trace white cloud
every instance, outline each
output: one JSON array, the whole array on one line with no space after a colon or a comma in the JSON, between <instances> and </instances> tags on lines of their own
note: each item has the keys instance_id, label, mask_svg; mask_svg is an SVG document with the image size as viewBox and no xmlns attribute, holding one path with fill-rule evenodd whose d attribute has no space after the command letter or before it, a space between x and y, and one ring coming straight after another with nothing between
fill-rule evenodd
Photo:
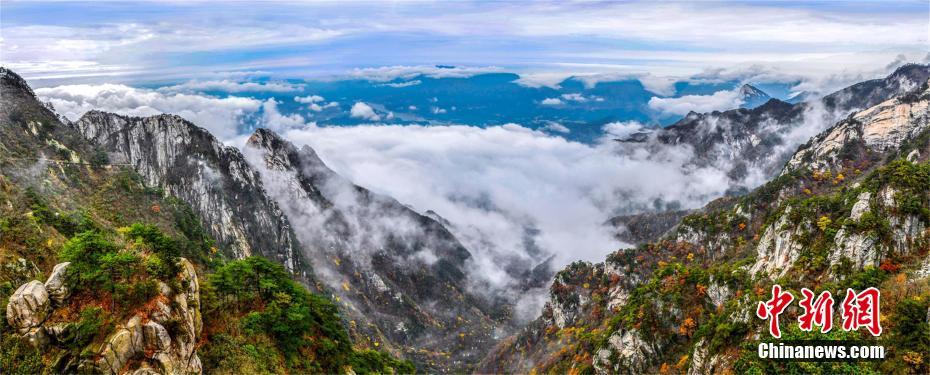
<instances>
[{"instance_id":1,"label":"white cloud","mask_svg":"<svg viewBox=\"0 0 930 375\"><path fill-rule=\"evenodd\" d=\"M443 114L447 113L447 110L440 107L433 107L432 106L431 111L433 114Z\"/></svg>"},{"instance_id":2,"label":"white cloud","mask_svg":"<svg viewBox=\"0 0 930 375\"><path fill-rule=\"evenodd\" d=\"M308 104L313 103L317 103L325 101L325 98L321 96L317 95L311 95L307 96L299 97L294 97L294 101L300 103Z\"/></svg>"},{"instance_id":3,"label":"white cloud","mask_svg":"<svg viewBox=\"0 0 930 375\"><path fill-rule=\"evenodd\" d=\"M278 102L272 98L265 101L262 106L262 118L260 123L262 126L277 132L293 128L302 128L306 126L315 126L315 123L308 123L304 117L297 113L291 114L282 114L277 107Z\"/></svg>"},{"instance_id":4,"label":"white cloud","mask_svg":"<svg viewBox=\"0 0 930 375\"><path fill-rule=\"evenodd\" d=\"M547 252L557 254L562 264L578 258L597 260L620 246L600 224L616 212L653 207L654 200L679 201L684 207L695 207L725 191L728 181L724 172L712 169L685 167L693 154L686 148L667 148L654 153L644 150L618 150L612 142L588 145L568 141L513 124L484 129L466 126L379 126L321 127L287 131L284 136L298 143L312 145L331 167L357 183L392 196L422 212L433 210L454 223L454 231L470 250L491 259L525 253L524 232L528 227L541 230L536 242Z\"/></svg>"},{"instance_id":5,"label":"white cloud","mask_svg":"<svg viewBox=\"0 0 930 375\"><path fill-rule=\"evenodd\" d=\"M375 111L371 106L363 102L356 102L351 108L350 113L350 117L362 119L370 121L380 121L381 118Z\"/></svg>"},{"instance_id":6,"label":"white cloud","mask_svg":"<svg viewBox=\"0 0 930 375\"><path fill-rule=\"evenodd\" d=\"M700 113L738 108L743 102L738 90L722 90L709 95L687 95L676 98L666 98L652 97L648 103L649 108L668 114L683 115L692 111Z\"/></svg>"},{"instance_id":7,"label":"white cloud","mask_svg":"<svg viewBox=\"0 0 930 375\"><path fill-rule=\"evenodd\" d=\"M244 115L258 111L262 106L262 101L256 99L232 96L224 98L216 98L211 96L179 93L167 93L115 84L101 85L72 85L49 88L40 88L35 90L40 99L52 103L57 112L72 120L76 120L86 112L95 109L133 116L148 116L163 113L177 114L210 131L220 139L228 138L237 135Z\"/></svg>"},{"instance_id":8,"label":"white cloud","mask_svg":"<svg viewBox=\"0 0 930 375\"><path fill-rule=\"evenodd\" d=\"M303 89L303 85L280 82L238 82L230 80L222 80L202 81L194 80L177 85L161 87L157 90L167 92L190 92L219 91L231 93L253 92L257 93L262 92L288 92L299 91Z\"/></svg>"},{"instance_id":9,"label":"white cloud","mask_svg":"<svg viewBox=\"0 0 930 375\"><path fill-rule=\"evenodd\" d=\"M339 103L334 101L332 102L326 103L324 97L317 95L311 95L307 96L299 97L294 97L294 101L299 103L308 104L308 109L315 112L320 112L328 108L333 108L338 107Z\"/></svg>"},{"instance_id":10,"label":"white cloud","mask_svg":"<svg viewBox=\"0 0 930 375\"><path fill-rule=\"evenodd\" d=\"M502 72L502 68L490 66L481 67L463 66L449 67L421 66L384 66L386 67L366 68L356 68L351 71L350 76L356 78L379 82L391 81L397 79L403 79L407 80L421 76L432 78L466 78L485 73ZM411 82L421 83L416 80Z\"/></svg>"},{"instance_id":11,"label":"white cloud","mask_svg":"<svg viewBox=\"0 0 930 375\"><path fill-rule=\"evenodd\" d=\"M555 122L549 122L549 123L541 129L546 130L553 132L556 132L566 134L570 133L571 131L569 128L559 123Z\"/></svg>"},{"instance_id":12,"label":"white cloud","mask_svg":"<svg viewBox=\"0 0 930 375\"><path fill-rule=\"evenodd\" d=\"M563 104L562 100L558 98L547 98L543 100L542 100L540 104L548 106L558 106Z\"/></svg>"},{"instance_id":13,"label":"white cloud","mask_svg":"<svg viewBox=\"0 0 930 375\"><path fill-rule=\"evenodd\" d=\"M396 88L408 87L418 85L422 82L419 80L412 80L414 81L410 81L395 83L389 83L382 85L384 86Z\"/></svg>"},{"instance_id":14,"label":"white cloud","mask_svg":"<svg viewBox=\"0 0 930 375\"><path fill-rule=\"evenodd\" d=\"M626 139L635 134L644 131L645 127L641 123L634 121L629 121L625 122L614 122L606 124L602 128L606 137L621 139Z\"/></svg>"},{"instance_id":15,"label":"white cloud","mask_svg":"<svg viewBox=\"0 0 930 375\"><path fill-rule=\"evenodd\" d=\"M563 100L575 102L582 103L590 101L600 102L604 100L602 97L594 96L585 96L580 93L569 93L567 94L562 94L561 97Z\"/></svg>"},{"instance_id":16,"label":"white cloud","mask_svg":"<svg viewBox=\"0 0 930 375\"><path fill-rule=\"evenodd\" d=\"M673 96L676 92L675 83L680 80L673 77L668 77L666 76L662 77L649 74L646 74L639 77L638 79L645 89L656 94L666 96Z\"/></svg>"}]
</instances>

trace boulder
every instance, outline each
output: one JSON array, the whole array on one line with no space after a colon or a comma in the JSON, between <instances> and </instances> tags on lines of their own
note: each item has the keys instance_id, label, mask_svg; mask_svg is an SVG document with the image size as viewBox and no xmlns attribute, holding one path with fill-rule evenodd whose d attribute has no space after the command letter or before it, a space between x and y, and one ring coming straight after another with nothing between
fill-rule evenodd
<instances>
[{"instance_id":1,"label":"boulder","mask_svg":"<svg viewBox=\"0 0 930 375\"><path fill-rule=\"evenodd\" d=\"M49 296L43 284L37 280L33 280L19 287L10 298L6 309L8 323L21 334L25 334L32 328L39 326L46 318L50 310Z\"/></svg>"},{"instance_id":2,"label":"boulder","mask_svg":"<svg viewBox=\"0 0 930 375\"><path fill-rule=\"evenodd\" d=\"M56 265L53 269L51 274L44 285L51 299L56 306L62 306L70 293L70 291L65 284L65 273L71 262L65 262Z\"/></svg>"},{"instance_id":3,"label":"boulder","mask_svg":"<svg viewBox=\"0 0 930 375\"><path fill-rule=\"evenodd\" d=\"M171 345L171 338L165 328L161 325L153 321L144 324L142 328L143 336L143 344L146 351L156 352L168 350Z\"/></svg>"}]
</instances>

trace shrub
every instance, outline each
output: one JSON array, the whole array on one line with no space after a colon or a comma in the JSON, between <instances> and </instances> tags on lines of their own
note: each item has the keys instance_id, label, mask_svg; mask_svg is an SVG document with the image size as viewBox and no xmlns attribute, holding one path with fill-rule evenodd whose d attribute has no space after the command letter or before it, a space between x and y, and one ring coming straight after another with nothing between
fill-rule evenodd
<instances>
[{"instance_id":1,"label":"shrub","mask_svg":"<svg viewBox=\"0 0 930 375\"><path fill-rule=\"evenodd\" d=\"M156 259L146 263L148 271L160 279L165 280L172 280L180 271L180 267L178 264L180 254L177 243L173 238L164 234L161 230L154 226L145 224L136 223L123 230L125 236L131 240L148 247Z\"/></svg>"},{"instance_id":2,"label":"shrub","mask_svg":"<svg viewBox=\"0 0 930 375\"><path fill-rule=\"evenodd\" d=\"M116 252L119 248L98 231L87 231L78 234L67 241L60 252L60 259L73 263L68 267L66 275L66 283L74 290L82 290L86 288L90 288L107 281L107 275L100 266L102 258ZM111 256L107 259L113 260Z\"/></svg>"}]
</instances>

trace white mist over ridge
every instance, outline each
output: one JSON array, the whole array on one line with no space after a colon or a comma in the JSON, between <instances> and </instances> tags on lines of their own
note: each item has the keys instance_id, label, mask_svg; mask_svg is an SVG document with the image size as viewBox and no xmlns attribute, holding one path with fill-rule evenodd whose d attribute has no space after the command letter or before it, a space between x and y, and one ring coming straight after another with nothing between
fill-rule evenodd
<instances>
[{"instance_id":1,"label":"white mist over ridge","mask_svg":"<svg viewBox=\"0 0 930 375\"><path fill-rule=\"evenodd\" d=\"M452 230L473 254L487 277L497 279L500 258L524 253L535 248L545 254L555 254L558 267L578 259L599 261L608 253L623 246L602 223L617 212L633 212L652 208L656 202L678 202L683 208L698 207L709 199L723 194L730 185L724 170L705 168L692 169L685 167L692 155L688 147L669 147L652 154L643 148L621 153L616 143L607 139L594 145L582 144L510 124L486 128L463 126L394 126L372 125L345 127L309 127L284 131L283 136L295 143L310 145L332 169L358 184L395 198L420 212L433 211L452 223Z\"/></svg>"},{"instance_id":2,"label":"white mist over ridge","mask_svg":"<svg viewBox=\"0 0 930 375\"><path fill-rule=\"evenodd\" d=\"M578 260L602 261L605 255L626 245L619 242L603 223L612 216L660 208L696 208L725 193L734 183L727 177L728 159L709 167L694 167L694 153L690 146L620 143L611 138L644 130L643 125L633 122L608 124L604 129L605 137L592 144L580 143L513 124L484 128L462 125L436 126L391 125L319 126L297 113L282 113L276 100L233 96L222 98L201 94L172 93L119 85L70 85L36 90L42 100L51 102L60 113L74 120L90 108L137 116L164 113L177 113L208 129L227 144L242 146L247 135L241 132L250 125L274 130L297 145L310 145L331 168L354 183L394 198L421 213L434 212L449 222L449 229L472 252L472 276L484 283L503 288L515 282L507 264L539 263L554 254L553 268ZM762 173L752 173L740 183L750 188L764 181ZM784 145L789 148L804 140L799 137Z\"/></svg>"}]
</instances>

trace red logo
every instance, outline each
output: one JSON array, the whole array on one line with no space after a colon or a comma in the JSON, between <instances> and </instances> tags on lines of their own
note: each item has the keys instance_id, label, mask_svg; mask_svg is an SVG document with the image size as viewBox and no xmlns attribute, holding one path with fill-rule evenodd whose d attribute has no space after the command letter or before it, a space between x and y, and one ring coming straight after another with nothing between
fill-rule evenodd
<instances>
[{"instance_id":1,"label":"red logo","mask_svg":"<svg viewBox=\"0 0 930 375\"><path fill-rule=\"evenodd\" d=\"M832 328L833 307L834 301L829 291L823 291L814 301L814 293L806 288L802 288L801 292L805 297L799 302L804 311L798 318L800 329L804 331L812 331L814 325L821 326L821 333L828 333Z\"/></svg>"},{"instance_id":2,"label":"red logo","mask_svg":"<svg viewBox=\"0 0 930 375\"><path fill-rule=\"evenodd\" d=\"M847 289L847 293L841 305L842 309L842 328L846 331L854 331L864 326L873 336L878 336L883 332L880 323L880 291L873 286L857 293L851 289ZM800 330L809 332L813 330L815 326L819 326L822 333L828 333L832 328L832 322L835 302L831 293L827 290L815 297L815 293L806 288L802 288L801 293L804 297L798 302L804 311L798 317ZM776 338L780 338L779 317L795 298L789 291L783 291L781 285L772 285L772 298L757 305L756 315L762 319L770 319L769 330L771 335Z\"/></svg>"},{"instance_id":3,"label":"red logo","mask_svg":"<svg viewBox=\"0 0 930 375\"><path fill-rule=\"evenodd\" d=\"M851 330L858 330L860 326L865 326L873 336L879 336L882 331L879 315L880 313L880 291L873 286L856 294L852 289L847 289L847 293L845 298L842 303L843 329L848 331Z\"/></svg>"},{"instance_id":4,"label":"red logo","mask_svg":"<svg viewBox=\"0 0 930 375\"><path fill-rule=\"evenodd\" d=\"M779 326L779 316L783 311L794 299L790 292L782 292L780 285L773 285L772 290L772 299L766 302L760 302L757 308L756 315L762 319L770 319L770 334L776 338L780 338L781 334Z\"/></svg>"}]
</instances>

